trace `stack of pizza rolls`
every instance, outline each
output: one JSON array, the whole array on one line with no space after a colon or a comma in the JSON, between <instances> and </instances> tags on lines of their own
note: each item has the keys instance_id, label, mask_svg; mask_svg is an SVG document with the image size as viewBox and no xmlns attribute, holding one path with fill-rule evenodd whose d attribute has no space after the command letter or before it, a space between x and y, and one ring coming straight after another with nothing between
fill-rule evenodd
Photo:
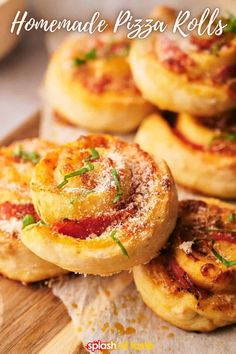
<instances>
[{"instance_id":1,"label":"stack of pizza rolls","mask_svg":"<svg viewBox=\"0 0 236 354\"><path fill-rule=\"evenodd\" d=\"M107 135L92 135L86 137L82 137L75 142L60 147L50 152L39 162L35 168L31 184L31 190L34 205L38 214L44 223L27 227L23 230L22 239L23 243L38 256L63 268L75 272L87 274L110 275L149 261L157 255L159 251L164 245L175 225L177 213L177 200L175 188L171 174L166 164L161 160L157 163L137 146Z\"/></svg>"},{"instance_id":2,"label":"stack of pizza rolls","mask_svg":"<svg viewBox=\"0 0 236 354\"><path fill-rule=\"evenodd\" d=\"M145 150L157 157L163 157L170 166L176 182L181 186L201 194L228 199L232 199L236 197L236 102L236 38L234 34L227 30L220 36L198 36L196 32L184 37L172 32L172 21L175 17L172 9L160 8L155 11L154 15L167 20L168 26L165 32L151 35L146 40L136 40L131 47L130 56L130 62L135 82L145 98L163 110L146 118L141 124L137 132L136 141ZM226 23L230 20L224 19Z\"/></svg>"},{"instance_id":3,"label":"stack of pizza rolls","mask_svg":"<svg viewBox=\"0 0 236 354\"><path fill-rule=\"evenodd\" d=\"M53 54L45 78L44 88L50 120L44 128L43 136L59 141L78 139L78 133L92 131L97 132L60 146L37 140L20 142L0 150L0 272L11 278L26 282L39 280L69 272L106 276L133 268L135 283L146 304L162 318L185 330L209 331L236 322L236 207L215 199L199 198L178 203L174 179L180 185L200 194L227 199L236 199L236 38L228 26L221 36L200 36L194 32L185 38L171 31L176 15L175 9L157 7L151 16L167 22L168 26L164 33L154 33L146 39L129 41L124 34L113 34L109 31L98 35L69 37ZM103 133L131 134L137 128L136 143L131 143ZM60 132L56 138L54 124L58 124ZM70 126L68 139L63 128Z\"/></svg>"},{"instance_id":4,"label":"stack of pizza rolls","mask_svg":"<svg viewBox=\"0 0 236 354\"><path fill-rule=\"evenodd\" d=\"M236 210L235 206L212 199L202 199L198 200L187 200L179 202L179 211L177 225L169 240L166 248L162 250L160 256L146 265L142 265L134 268L134 277L136 285L145 303L163 319L180 328L190 331L198 331L207 332L236 322Z\"/></svg>"},{"instance_id":5,"label":"stack of pizza rolls","mask_svg":"<svg viewBox=\"0 0 236 354\"><path fill-rule=\"evenodd\" d=\"M42 134L48 138L47 123L50 115L51 127L62 127L70 127L70 131L74 135L86 131L97 132L109 132L117 134L127 134L136 129L144 117L154 109L153 105L144 99L134 82L128 60L128 55L131 43L124 34L115 34L108 31L100 34L77 36L69 36L54 53L50 61L45 78L44 92L46 107ZM57 139L61 136L59 128L53 139Z\"/></svg>"},{"instance_id":6,"label":"stack of pizza rolls","mask_svg":"<svg viewBox=\"0 0 236 354\"><path fill-rule=\"evenodd\" d=\"M2 147L0 150L0 273L12 279L27 283L42 280L66 273L62 269L38 257L22 244L20 236L23 228L30 224L39 222L39 218L32 203L29 186L33 169L43 155L56 145L36 139L31 140L25 140L16 142L8 147Z\"/></svg>"}]
</instances>

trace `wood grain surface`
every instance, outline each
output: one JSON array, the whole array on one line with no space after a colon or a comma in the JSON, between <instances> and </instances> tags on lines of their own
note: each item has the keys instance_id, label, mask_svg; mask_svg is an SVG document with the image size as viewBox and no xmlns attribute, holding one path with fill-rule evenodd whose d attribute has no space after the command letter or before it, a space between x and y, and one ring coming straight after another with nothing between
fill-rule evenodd
<instances>
[{"instance_id":1,"label":"wood grain surface","mask_svg":"<svg viewBox=\"0 0 236 354\"><path fill-rule=\"evenodd\" d=\"M0 354L21 353L37 353L59 332L71 321L63 304L51 293L50 289L39 287L41 285L25 286L17 282L1 278L0 279L1 322L2 322L0 334Z\"/></svg>"},{"instance_id":2,"label":"wood grain surface","mask_svg":"<svg viewBox=\"0 0 236 354\"><path fill-rule=\"evenodd\" d=\"M80 341L76 333L66 309L60 300L53 295L51 290L39 283L25 286L20 283L6 279L0 276L0 354L70 354L85 353ZM6 145L15 140L31 137L35 137L38 135L39 121L39 113L27 120L23 125L6 137L0 143Z\"/></svg>"}]
</instances>

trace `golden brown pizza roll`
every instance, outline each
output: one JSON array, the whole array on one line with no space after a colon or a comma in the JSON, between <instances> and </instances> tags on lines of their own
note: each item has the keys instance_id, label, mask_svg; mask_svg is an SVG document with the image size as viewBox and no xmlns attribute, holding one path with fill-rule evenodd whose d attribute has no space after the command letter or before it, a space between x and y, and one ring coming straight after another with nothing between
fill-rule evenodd
<instances>
[{"instance_id":1,"label":"golden brown pizza roll","mask_svg":"<svg viewBox=\"0 0 236 354\"><path fill-rule=\"evenodd\" d=\"M128 61L128 54L130 46L130 42L125 35L115 35L109 31L101 34L78 36L70 36L56 51L52 57L46 74L45 83L45 95L47 100L52 108L61 118L78 126L96 131L106 131L117 133L126 133L134 130L145 116L153 110L153 106L142 97L133 80Z\"/></svg>"},{"instance_id":2,"label":"golden brown pizza roll","mask_svg":"<svg viewBox=\"0 0 236 354\"><path fill-rule=\"evenodd\" d=\"M22 228L29 224L38 222L39 218L35 210L30 197L29 185L33 169L43 155L56 145L36 139L28 140L19 141L7 147L0 148L0 273L12 279L24 282L32 282L45 279L65 273L65 271L58 267L38 257L22 244L20 237L21 237Z\"/></svg>"},{"instance_id":3,"label":"golden brown pizza roll","mask_svg":"<svg viewBox=\"0 0 236 354\"><path fill-rule=\"evenodd\" d=\"M158 316L176 326L189 331L196 331L207 332L236 322L236 211L235 206L211 199L202 200L187 200L179 202L179 211L177 224L167 246L156 259L152 260L149 264L135 267L133 272L136 285L144 301Z\"/></svg>"},{"instance_id":4,"label":"golden brown pizza roll","mask_svg":"<svg viewBox=\"0 0 236 354\"><path fill-rule=\"evenodd\" d=\"M161 157L165 159L171 168L173 175L177 183L192 190L208 195L231 199L236 198L236 128L235 111L217 118L207 119L198 119L195 117L184 113L165 119L159 114L152 115L144 121L138 131L136 138L136 142L144 149L158 158Z\"/></svg>"},{"instance_id":5,"label":"golden brown pizza roll","mask_svg":"<svg viewBox=\"0 0 236 354\"><path fill-rule=\"evenodd\" d=\"M175 188L171 174L165 162L161 160L156 163L149 155L141 150L138 145L129 143L107 135L93 135L82 137L76 142L62 146L47 154L39 163L35 169L31 185L32 198L37 211L46 225L39 225L24 229L22 239L25 245L36 254L48 261L69 270L81 273L107 275L129 269L135 265L146 262L154 257L166 241L175 224L177 211L177 200Z\"/></svg>"},{"instance_id":6,"label":"golden brown pizza roll","mask_svg":"<svg viewBox=\"0 0 236 354\"><path fill-rule=\"evenodd\" d=\"M91 134L87 129L83 129L77 125L71 123L64 119L56 113L44 99L44 103L40 123L40 138L47 140L52 141L59 144L64 144L73 141L77 140L81 136ZM114 134L124 140L131 142L134 140L135 132L124 134Z\"/></svg>"},{"instance_id":7,"label":"golden brown pizza roll","mask_svg":"<svg viewBox=\"0 0 236 354\"><path fill-rule=\"evenodd\" d=\"M170 9L157 9L153 15L167 21L167 29L162 33L159 32L149 36L145 39L135 40L132 44L129 57L133 76L137 86L140 90L145 98L162 109L179 112L184 112L195 115L206 116L213 116L236 107L236 39L234 33L230 33L230 28L229 19L224 20L227 24L225 31L222 35L214 35L208 36L205 34L200 36L194 31L190 33L182 26L181 30L189 35L185 38L178 30L174 34L172 21L174 17Z\"/></svg>"}]
</instances>

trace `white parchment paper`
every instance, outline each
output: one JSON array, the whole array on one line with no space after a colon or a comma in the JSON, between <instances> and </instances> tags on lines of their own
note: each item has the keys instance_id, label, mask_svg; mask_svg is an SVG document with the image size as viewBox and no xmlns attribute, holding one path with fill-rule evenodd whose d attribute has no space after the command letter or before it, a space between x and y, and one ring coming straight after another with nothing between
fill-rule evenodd
<instances>
[{"instance_id":1,"label":"white parchment paper","mask_svg":"<svg viewBox=\"0 0 236 354\"><path fill-rule=\"evenodd\" d=\"M89 276L85 277L81 276L71 279L66 277L52 285L53 293L61 299L67 308L75 326L76 330L84 345L92 341L100 340L106 342L115 341L118 349L111 352L118 353L153 353L157 354L172 353L184 354L188 353L195 354L234 354L236 351L236 327L234 326L218 330L208 334L193 333L189 333L174 327L160 319L144 304L133 283L131 274L125 272L111 277L103 278L96 276Z\"/></svg>"}]
</instances>

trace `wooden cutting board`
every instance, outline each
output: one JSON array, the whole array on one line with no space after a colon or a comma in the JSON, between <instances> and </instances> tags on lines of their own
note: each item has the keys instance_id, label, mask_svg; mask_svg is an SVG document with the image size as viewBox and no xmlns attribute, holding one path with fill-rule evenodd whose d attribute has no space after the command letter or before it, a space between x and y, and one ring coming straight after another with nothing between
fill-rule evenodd
<instances>
[{"instance_id":1,"label":"wooden cutting board","mask_svg":"<svg viewBox=\"0 0 236 354\"><path fill-rule=\"evenodd\" d=\"M47 287L41 284L37 284L25 286L17 282L6 279L0 276L0 354L33 354L37 353L44 354L72 354L84 352L77 336L65 307L52 293ZM38 135L39 119L38 115L29 120L3 140L0 144L8 144L15 140L21 139L29 137L34 137Z\"/></svg>"}]
</instances>

